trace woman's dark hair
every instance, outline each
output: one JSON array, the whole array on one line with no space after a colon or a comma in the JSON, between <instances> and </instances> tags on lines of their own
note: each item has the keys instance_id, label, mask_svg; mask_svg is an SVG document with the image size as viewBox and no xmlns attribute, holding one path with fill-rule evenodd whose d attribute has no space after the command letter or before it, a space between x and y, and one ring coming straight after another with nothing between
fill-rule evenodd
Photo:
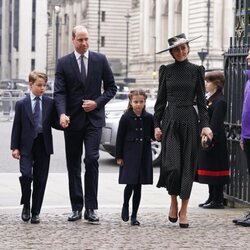
<instances>
[{"instance_id":1,"label":"woman's dark hair","mask_svg":"<svg viewBox=\"0 0 250 250\"><path fill-rule=\"evenodd\" d=\"M210 82L211 82L215 85L217 86L217 91L221 91L223 90L225 81L224 74L222 71L213 71L206 73L205 77L205 81Z\"/></svg>"},{"instance_id":2,"label":"woman's dark hair","mask_svg":"<svg viewBox=\"0 0 250 250\"><path fill-rule=\"evenodd\" d=\"M125 110L127 111L132 110L132 106L131 103L133 96L140 96L138 95L144 96L145 100L147 99L147 95L145 91L141 89L134 89L136 90L131 90L128 95L129 100L127 109ZM142 109L145 110L145 107Z\"/></svg>"}]
</instances>

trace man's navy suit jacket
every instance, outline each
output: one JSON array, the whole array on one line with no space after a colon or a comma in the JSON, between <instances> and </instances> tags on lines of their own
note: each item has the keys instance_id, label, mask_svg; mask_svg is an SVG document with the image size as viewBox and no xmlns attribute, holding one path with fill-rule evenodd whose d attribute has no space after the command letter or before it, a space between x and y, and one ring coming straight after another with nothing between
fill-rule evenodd
<instances>
[{"instance_id":1,"label":"man's navy suit jacket","mask_svg":"<svg viewBox=\"0 0 250 250\"><path fill-rule=\"evenodd\" d=\"M95 52L89 51L88 66L87 78L84 83L82 79L77 61L74 53L69 54L59 59L58 58L55 80L54 97L56 104L58 115L65 114L70 116L70 124L69 129L76 130L82 130L87 115L89 120L94 127L103 127L105 124L105 117L104 108L105 104L113 98L117 90L112 72L105 55ZM84 99L94 100L97 104L97 108L91 112L85 113L82 107L82 100Z\"/></svg>"},{"instance_id":2,"label":"man's navy suit jacket","mask_svg":"<svg viewBox=\"0 0 250 250\"><path fill-rule=\"evenodd\" d=\"M33 143L36 136L36 132L35 130L32 109L31 104L30 95L27 95L26 97L18 101L17 102L15 108L15 115L13 123L11 138L11 149L19 149L21 155L31 155ZM51 126L56 126L56 120L58 120L55 107L54 100L47 96L42 96L42 119L43 133L45 149L47 154L53 154L53 150L52 131ZM59 128L59 120L57 124Z\"/></svg>"}]
</instances>

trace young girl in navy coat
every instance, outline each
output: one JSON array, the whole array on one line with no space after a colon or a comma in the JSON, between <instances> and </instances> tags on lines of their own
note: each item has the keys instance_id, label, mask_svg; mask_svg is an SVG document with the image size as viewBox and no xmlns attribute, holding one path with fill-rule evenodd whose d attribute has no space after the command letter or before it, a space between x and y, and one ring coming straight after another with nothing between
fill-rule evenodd
<instances>
[{"instance_id":1,"label":"young girl in navy coat","mask_svg":"<svg viewBox=\"0 0 250 250\"><path fill-rule=\"evenodd\" d=\"M153 115L145 111L145 108L147 96L144 90L138 89L140 90L132 90L129 94L129 101L127 109L120 119L117 136L116 145L116 155L117 163L120 167L119 178L119 184L127 184L124 190L124 199L121 216L123 221L129 221L129 201L133 192L132 212L131 217L131 225L139 226L140 224L137 218L137 212L139 207L141 196L141 184L153 184L153 178L152 156L151 149L151 139L154 139L154 132Z\"/></svg>"}]
</instances>

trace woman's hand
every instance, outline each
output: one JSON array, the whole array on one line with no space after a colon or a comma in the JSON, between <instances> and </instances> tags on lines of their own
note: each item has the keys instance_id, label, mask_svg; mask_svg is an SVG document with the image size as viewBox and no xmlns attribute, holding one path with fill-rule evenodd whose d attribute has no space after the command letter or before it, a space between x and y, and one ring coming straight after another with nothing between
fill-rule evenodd
<instances>
[{"instance_id":1,"label":"woman's hand","mask_svg":"<svg viewBox=\"0 0 250 250\"><path fill-rule=\"evenodd\" d=\"M160 128L158 127L156 128L155 129L155 133L154 134L155 138L157 141L161 141L162 137L162 132Z\"/></svg>"},{"instance_id":2,"label":"woman's hand","mask_svg":"<svg viewBox=\"0 0 250 250\"><path fill-rule=\"evenodd\" d=\"M203 135L207 136L210 141L212 141L213 137L213 133L211 129L208 127L204 127L201 132L201 137L205 136Z\"/></svg>"}]
</instances>

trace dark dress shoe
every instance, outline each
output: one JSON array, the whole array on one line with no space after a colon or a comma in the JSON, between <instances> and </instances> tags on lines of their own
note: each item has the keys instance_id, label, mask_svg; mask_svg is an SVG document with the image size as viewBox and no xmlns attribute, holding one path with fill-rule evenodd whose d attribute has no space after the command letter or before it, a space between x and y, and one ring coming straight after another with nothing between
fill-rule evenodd
<instances>
[{"instance_id":1,"label":"dark dress shoe","mask_svg":"<svg viewBox=\"0 0 250 250\"><path fill-rule=\"evenodd\" d=\"M122 210L121 217L123 221L127 222L129 219L129 207L124 205L123 204Z\"/></svg>"},{"instance_id":2,"label":"dark dress shoe","mask_svg":"<svg viewBox=\"0 0 250 250\"><path fill-rule=\"evenodd\" d=\"M236 225L240 225L246 227L250 227L250 218L248 219L242 220L237 222Z\"/></svg>"},{"instance_id":3,"label":"dark dress shoe","mask_svg":"<svg viewBox=\"0 0 250 250\"><path fill-rule=\"evenodd\" d=\"M134 226L140 226L140 222L135 218L132 218L131 216L131 225Z\"/></svg>"},{"instance_id":4,"label":"dark dress shoe","mask_svg":"<svg viewBox=\"0 0 250 250\"><path fill-rule=\"evenodd\" d=\"M209 209L224 209L224 206L222 202L221 203L219 202L215 202L214 201L210 202L210 203L203 206L202 208Z\"/></svg>"},{"instance_id":5,"label":"dark dress shoe","mask_svg":"<svg viewBox=\"0 0 250 250\"><path fill-rule=\"evenodd\" d=\"M198 205L199 207L203 207L203 206L208 204L212 201L209 199L205 201L205 202Z\"/></svg>"},{"instance_id":6,"label":"dark dress shoe","mask_svg":"<svg viewBox=\"0 0 250 250\"><path fill-rule=\"evenodd\" d=\"M31 220L32 225L33 224L37 224L41 222L40 221L39 215L32 215Z\"/></svg>"},{"instance_id":7,"label":"dark dress shoe","mask_svg":"<svg viewBox=\"0 0 250 250\"><path fill-rule=\"evenodd\" d=\"M250 211L246 216L240 219L233 219L232 222L237 224L239 221L243 221L249 219L250 219Z\"/></svg>"},{"instance_id":8,"label":"dark dress shoe","mask_svg":"<svg viewBox=\"0 0 250 250\"><path fill-rule=\"evenodd\" d=\"M68 217L68 221L76 221L81 219L82 217L82 212L80 211L72 211L72 214Z\"/></svg>"},{"instance_id":9,"label":"dark dress shoe","mask_svg":"<svg viewBox=\"0 0 250 250\"><path fill-rule=\"evenodd\" d=\"M30 205L24 205L23 208L21 216L22 220L26 222L30 220Z\"/></svg>"},{"instance_id":10,"label":"dark dress shoe","mask_svg":"<svg viewBox=\"0 0 250 250\"><path fill-rule=\"evenodd\" d=\"M84 219L87 220L92 223L99 222L99 218L95 212L94 209L86 209L84 213Z\"/></svg>"}]
</instances>

